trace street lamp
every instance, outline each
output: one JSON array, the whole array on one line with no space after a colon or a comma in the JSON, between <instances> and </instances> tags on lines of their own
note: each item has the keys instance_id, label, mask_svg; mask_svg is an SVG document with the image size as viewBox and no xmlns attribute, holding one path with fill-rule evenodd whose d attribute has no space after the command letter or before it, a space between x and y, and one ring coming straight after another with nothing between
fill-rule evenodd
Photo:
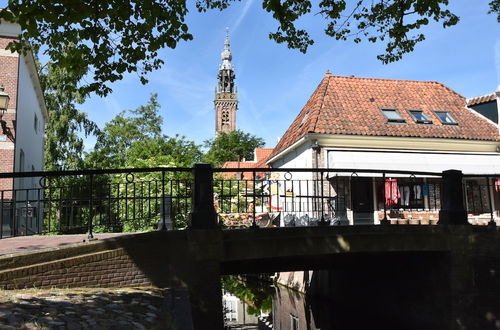
<instances>
[{"instance_id":1,"label":"street lamp","mask_svg":"<svg viewBox=\"0 0 500 330\"><path fill-rule=\"evenodd\" d=\"M7 110L8 105L10 98L8 94L4 91L4 87L0 87L0 109L1 113L0 112L0 119L2 113Z\"/></svg>"}]
</instances>

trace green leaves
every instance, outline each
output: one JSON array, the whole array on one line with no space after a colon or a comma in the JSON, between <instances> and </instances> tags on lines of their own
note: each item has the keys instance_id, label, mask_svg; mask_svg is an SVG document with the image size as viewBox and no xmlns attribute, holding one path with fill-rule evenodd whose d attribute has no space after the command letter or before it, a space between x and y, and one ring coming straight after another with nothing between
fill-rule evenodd
<instances>
[{"instance_id":1,"label":"green leaves","mask_svg":"<svg viewBox=\"0 0 500 330\"><path fill-rule=\"evenodd\" d=\"M185 0L133 0L129 1L99 0L68 1L64 0L39 0L35 1L8 1L7 10L0 10L0 19L17 23L22 27L20 42L12 42L8 48L19 53L40 49L49 58L53 65L67 72L86 73L64 77L66 84L82 95L93 93L104 96L111 92L111 83L123 78L125 73L135 73L143 84L148 82L147 75L165 64L157 55L162 48L174 48L182 41L187 41L193 38L185 21L188 10ZM459 18L447 9L448 0L324 0L314 3L309 0L262 0L262 6L278 23L277 30L268 34L270 39L305 53L314 42L307 30L298 26L299 19L312 13L326 20L324 32L337 40L353 40L356 44L364 40L385 43L385 53L377 56L384 64L399 60L426 37L417 31L432 21L439 22L444 28L458 24ZM224 10L237 0L196 0L196 8L202 13L210 9ZM500 0L491 0L489 13L496 14L500 23Z\"/></svg>"},{"instance_id":2,"label":"green leaves","mask_svg":"<svg viewBox=\"0 0 500 330\"><path fill-rule=\"evenodd\" d=\"M21 43L12 43L8 48L20 52L41 46L44 54L48 55L53 63L62 69L69 71L87 71L87 80L93 83L85 83L81 77L77 80L68 80L68 85L72 85L83 95L93 92L105 97L111 90L110 83L122 79L125 72L136 72L143 83L147 83L147 74L161 67L164 62L158 59L158 51L164 47L175 48L179 41L193 39L184 21L187 10L185 1L151 0L116 1L110 0L94 1L96 0L68 1L38 0L40 1L9 1L7 9L0 11L0 19L20 23L22 30ZM66 47L70 44L74 44L74 52L65 52Z\"/></svg>"},{"instance_id":3,"label":"green leaves","mask_svg":"<svg viewBox=\"0 0 500 330\"><path fill-rule=\"evenodd\" d=\"M249 160L253 159L254 149L260 147L264 147L264 141L263 139L247 133L238 130L227 133L222 132L219 136L214 139L205 141L204 145L208 150L204 157L204 161L210 163L216 167L220 167L225 161Z\"/></svg>"},{"instance_id":4,"label":"green leaves","mask_svg":"<svg viewBox=\"0 0 500 330\"><path fill-rule=\"evenodd\" d=\"M278 21L279 27L277 31L273 33L269 33L269 38L276 41L278 43L287 43L288 47L293 49L297 49L303 53L306 53L308 46L312 45L314 42L309 36L308 32L302 29L297 29L294 24L297 19L311 11L311 1L291 0L286 0L282 3L278 0L263 0L263 7L267 12L271 12L273 17Z\"/></svg>"},{"instance_id":5,"label":"green leaves","mask_svg":"<svg viewBox=\"0 0 500 330\"><path fill-rule=\"evenodd\" d=\"M93 151L87 155L86 162L88 168L140 168L165 166L170 167L190 167L196 162L200 162L202 154L199 146L184 137L179 136L169 137L162 134L161 127L163 123L163 119L159 114L160 105L157 99L157 94L152 94L147 104L136 109L121 112L112 120L106 124L99 137Z\"/></svg>"},{"instance_id":6,"label":"green leaves","mask_svg":"<svg viewBox=\"0 0 500 330\"><path fill-rule=\"evenodd\" d=\"M497 14L497 22L499 22L500 24L500 0L494 0L489 3L490 9L488 12L490 14Z\"/></svg>"},{"instance_id":7,"label":"green leaves","mask_svg":"<svg viewBox=\"0 0 500 330\"><path fill-rule=\"evenodd\" d=\"M73 72L69 72L63 68L58 67L49 62L42 70L39 75L49 116L45 129L45 144L44 153L46 170L66 170L81 169L83 166L83 151L84 147L82 134L86 137L92 135L98 135L100 131L96 124L87 118L87 114L80 112L77 108L77 104L82 103L84 99L81 94L68 87L65 82L67 77L77 78L80 73Z\"/></svg>"},{"instance_id":8,"label":"green leaves","mask_svg":"<svg viewBox=\"0 0 500 330\"><path fill-rule=\"evenodd\" d=\"M358 43L365 39L371 42L386 42L385 53L376 57L385 64L399 60L407 53L413 51L417 43L426 39L422 33L414 33L421 28L429 23L430 19L442 23L444 28L458 24L459 18L448 10L442 8L448 5L448 0L394 0L390 1L380 0L365 4L366 1L359 1L348 10L346 1L325 0L320 3L321 13L329 22L325 30L326 34L340 40L348 40L352 38L354 42ZM340 15L347 10L348 15Z\"/></svg>"},{"instance_id":9,"label":"green leaves","mask_svg":"<svg viewBox=\"0 0 500 330\"><path fill-rule=\"evenodd\" d=\"M296 49L304 53L314 42L307 31L298 27L297 23L301 17L312 13L321 15L326 21L325 33L337 40L351 40L357 43L364 41L386 43L385 53L376 57L384 63L394 62L402 58L404 54L411 52L419 42L425 40L425 36L417 31L432 20L441 23L443 27L448 27L458 24L459 18L446 9L449 0L375 0L371 1L363 0L354 1L338 0L321 0L315 9L311 1L293 0L263 0L262 5L263 9L270 13L279 25L277 31L269 34L269 38L279 43L286 43L289 48ZM204 11L215 8L224 9L230 4L230 0L222 1L198 0L199 10ZM492 12L498 13L498 0L494 0L490 5Z\"/></svg>"}]
</instances>

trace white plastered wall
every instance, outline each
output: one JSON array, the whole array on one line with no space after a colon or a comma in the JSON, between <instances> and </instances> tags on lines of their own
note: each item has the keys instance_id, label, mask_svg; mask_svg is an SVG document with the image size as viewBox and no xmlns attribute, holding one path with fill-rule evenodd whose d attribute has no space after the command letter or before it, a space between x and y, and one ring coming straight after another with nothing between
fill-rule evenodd
<instances>
[{"instance_id":1,"label":"white plastered wall","mask_svg":"<svg viewBox=\"0 0 500 330\"><path fill-rule=\"evenodd\" d=\"M38 79L38 77L32 77L25 57L21 55L19 70L18 98L16 126L16 158L15 171L21 171L20 157L21 149L24 153L24 171L30 171L34 168L35 171L41 171L44 167L44 155L43 157L44 143L45 117L43 114L41 106L34 86L33 79ZM35 128L35 114L38 122L36 131ZM30 184L28 181L26 184Z\"/></svg>"},{"instance_id":2,"label":"white plastered wall","mask_svg":"<svg viewBox=\"0 0 500 330\"><path fill-rule=\"evenodd\" d=\"M316 175L312 172L295 172L291 171L285 178L285 172L280 173L280 180L289 179L292 181L282 181L283 189L291 192L294 196L298 197L287 203L285 210L304 210L293 213L299 217L306 214L310 217L319 219L321 216L321 212L313 207L317 203L311 198L301 196L315 194L316 189L320 189L314 182ZM313 149L314 144L310 141L304 141L304 143L297 145L294 149L290 150L283 156L270 163L273 168L287 169L308 168L316 168L316 153ZM283 215L281 219L283 222Z\"/></svg>"}]
</instances>

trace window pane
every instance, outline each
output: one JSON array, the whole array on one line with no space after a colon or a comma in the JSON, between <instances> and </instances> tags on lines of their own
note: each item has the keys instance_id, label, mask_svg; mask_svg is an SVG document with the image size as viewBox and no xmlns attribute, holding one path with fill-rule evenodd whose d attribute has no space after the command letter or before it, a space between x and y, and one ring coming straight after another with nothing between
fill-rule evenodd
<instances>
[{"instance_id":1,"label":"window pane","mask_svg":"<svg viewBox=\"0 0 500 330\"><path fill-rule=\"evenodd\" d=\"M456 123L455 121L448 112L444 111L438 111L440 112L435 112L437 116L438 116L442 123L448 124L452 124Z\"/></svg>"},{"instance_id":2,"label":"window pane","mask_svg":"<svg viewBox=\"0 0 500 330\"><path fill-rule=\"evenodd\" d=\"M415 121L420 122L427 122L431 120L422 112L424 111L412 110L410 112Z\"/></svg>"},{"instance_id":3,"label":"window pane","mask_svg":"<svg viewBox=\"0 0 500 330\"><path fill-rule=\"evenodd\" d=\"M384 114L389 121L404 121L404 120L401 115L396 111L398 110L390 109L382 109L383 114Z\"/></svg>"}]
</instances>

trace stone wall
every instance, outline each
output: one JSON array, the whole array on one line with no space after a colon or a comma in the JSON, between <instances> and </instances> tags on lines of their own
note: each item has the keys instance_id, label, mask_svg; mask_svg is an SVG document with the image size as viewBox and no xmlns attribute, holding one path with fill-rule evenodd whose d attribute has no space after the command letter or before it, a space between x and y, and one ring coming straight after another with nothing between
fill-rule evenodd
<instances>
[{"instance_id":1,"label":"stone wall","mask_svg":"<svg viewBox=\"0 0 500 330\"><path fill-rule=\"evenodd\" d=\"M0 272L0 288L5 289L41 288L58 287L56 288L79 287L123 287L151 285L152 284L145 273L140 270L124 249L117 249L115 250L107 251L90 254L28 266Z\"/></svg>"},{"instance_id":2,"label":"stone wall","mask_svg":"<svg viewBox=\"0 0 500 330\"><path fill-rule=\"evenodd\" d=\"M177 279L181 276L173 275L178 270L171 266L182 263L177 259L184 260L183 251L179 251L180 240L186 241L183 232L169 232L167 236L160 232L152 232L75 244L67 247L34 251L27 253L8 255L0 257L0 289L44 288L51 287L65 288L70 287L125 287L151 285L162 287L174 285L181 286ZM177 253L169 253L165 251L178 251Z\"/></svg>"}]
</instances>

